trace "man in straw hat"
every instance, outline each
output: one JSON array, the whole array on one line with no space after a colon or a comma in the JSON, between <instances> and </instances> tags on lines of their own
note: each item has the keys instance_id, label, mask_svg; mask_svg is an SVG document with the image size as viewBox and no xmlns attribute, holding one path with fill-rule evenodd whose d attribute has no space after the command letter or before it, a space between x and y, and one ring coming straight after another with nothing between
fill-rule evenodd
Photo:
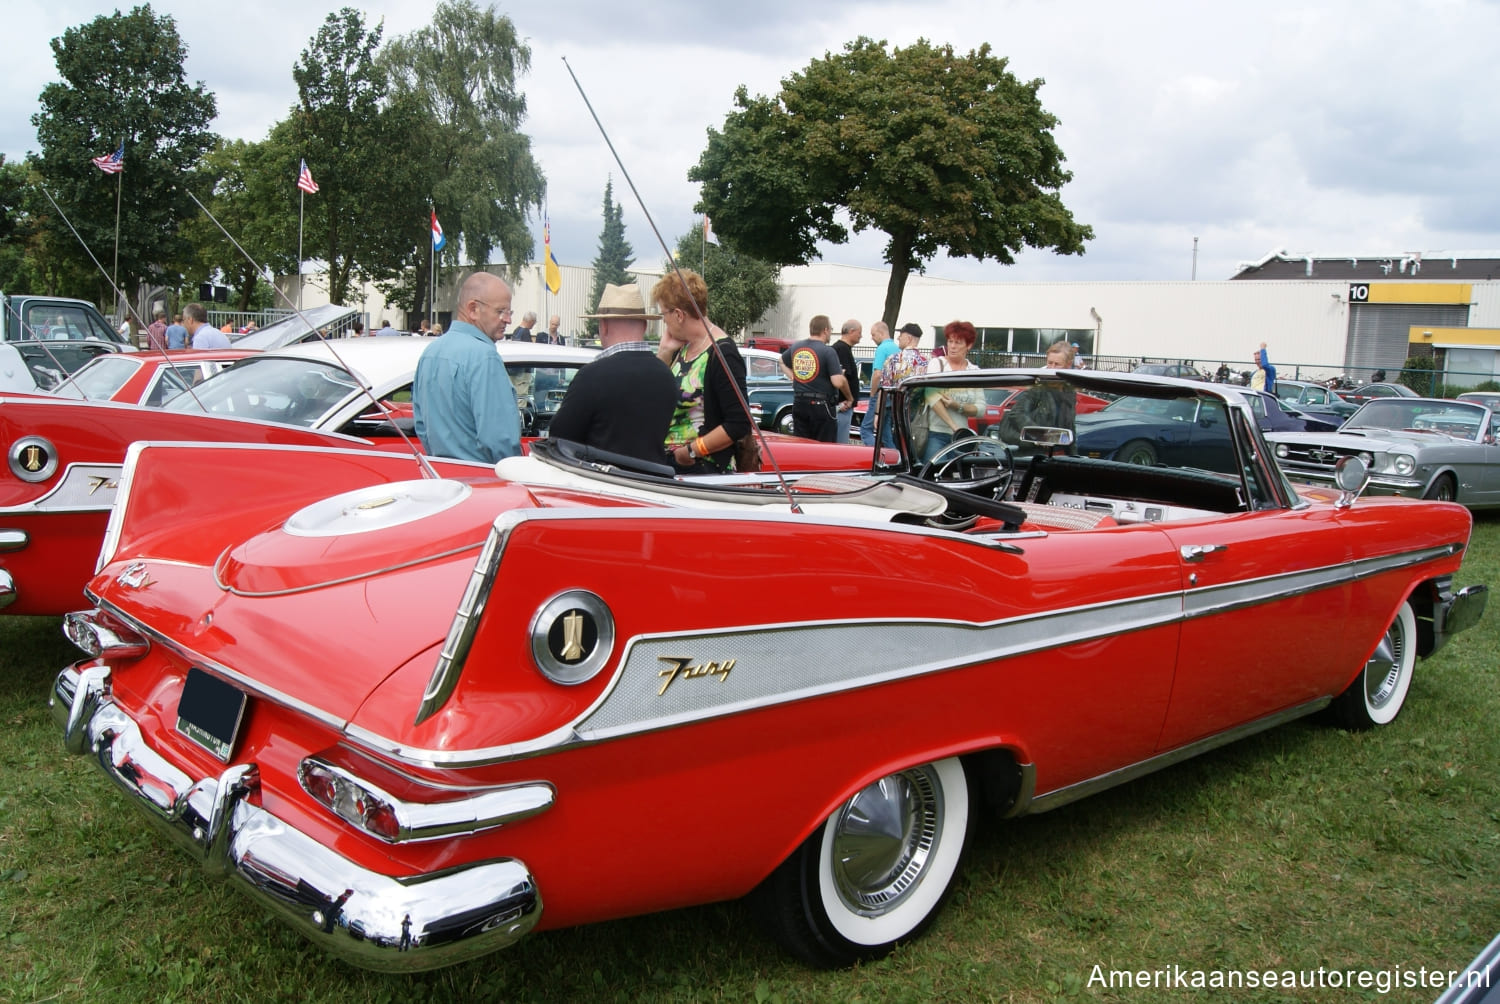
<instances>
[{"instance_id":1,"label":"man in straw hat","mask_svg":"<svg viewBox=\"0 0 1500 1004\"><path fill-rule=\"evenodd\" d=\"M594 448L657 463L665 463L664 444L677 401L678 381L645 340L647 321L659 319L660 315L648 313L638 284L606 285L595 314L583 316L596 318L603 351L576 374L549 429L549 437L579 442Z\"/></svg>"}]
</instances>

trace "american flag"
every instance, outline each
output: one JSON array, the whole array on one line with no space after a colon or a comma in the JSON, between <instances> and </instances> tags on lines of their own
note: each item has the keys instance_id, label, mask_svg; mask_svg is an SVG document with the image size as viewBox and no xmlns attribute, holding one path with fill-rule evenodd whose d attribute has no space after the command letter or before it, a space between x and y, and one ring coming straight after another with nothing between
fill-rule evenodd
<instances>
[{"instance_id":1,"label":"american flag","mask_svg":"<svg viewBox=\"0 0 1500 1004\"><path fill-rule=\"evenodd\" d=\"M96 157L91 159L92 164L107 174L117 174L123 172L123 141L115 153Z\"/></svg>"},{"instance_id":2,"label":"american flag","mask_svg":"<svg viewBox=\"0 0 1500 1004\"><path fill-rule=\"evenodd\" d=\"M314 181L309 169L304 160L301 160L300 169L296 187L302 191L309 194L314 194L318 192L319 187Z\"/></svg>"}]
</instances>

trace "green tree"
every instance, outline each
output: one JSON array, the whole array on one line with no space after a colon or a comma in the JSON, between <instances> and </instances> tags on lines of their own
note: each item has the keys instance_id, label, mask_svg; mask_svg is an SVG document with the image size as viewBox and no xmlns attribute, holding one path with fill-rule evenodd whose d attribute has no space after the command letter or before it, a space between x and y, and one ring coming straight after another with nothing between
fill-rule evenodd
<instances>
[{"instance_id":1,"label":"green tree","mask_svg":"<svg viewBox=\"0 0 1500 1004\"><path fill-rule=\"evenodd\" d=\"M622 206L614 202L612 194L612 178L606 182L603 203L603 224L599 241L599 251L593 263L594 279L589 302L590 308L598 304L607 284L625 285L632 281L627 269L634 257L634 252L625 237ZM586 325L587 334L591 337L597 336L597 320L590 318Z\"/></svg>"},{"instance_id":2,"label":"green tree","mask_svg":"<svg viewBox=\"0 0 1500 1004\"><path fill-rule=\"evenodd\" d=\"M844 210L857 233L871 228L889 236L883 255L891 267L883 318L894 329L907 277L943 249L955 256L993 259L1009 265L1022 247L1052 248L1061 253L1080 254L1093 229L1075 222L1058 192L1071 177L1052 132L1057 119L1043 109L1037 95L1042 80L1018 81L986 44L964 56L923 41L887 52L885 43L862 37L784 80L777 98L750 97L742 86L721 131L710 130L707 147L688 177L702 184L698 209L709 214L723 242L782 265L812 261L819 239L844 244L850 234L836 214Z\"/></svg>"},{"instance_id":3,"label":"green tree","mask_svg":"<svg viewBox=\"0 0 1500 1004\"><path fill-rule=\"evenodd\" d=\"M281 274L296 272L296 202L287 198L288 178L284 176L284 166L293 153L282 141L272 138L255 143L238 140L220 143L199 164L196 188L206 193L202 198L207 210L184 223L183 231L194 251L184 270L184 282L190 287L207 280L230 285L237 310L247 310L262 302L279 307L269 289L264 288L262 269Z\"/></svg>"},{"instance_id":4,"label":"green tree","mask_svg":"<svg viewBox=\"0 0 1500 1004\"><path fill-rule=\"evenodd\" d=\"M15 292L40 292L39 277L34 268L31 249L36 237L37 219L32 212L28 194L31 190L26 164L6 163L4 154L0 154L0 290Z\"/></svg>"},{"instance_id":5,"label":"green tree","mask_svg":"<svg viewBox=\"0 0 1500 1004\"><path fill-rule=\"evenodd\" d=\"M350 7L330 14L292 69L300 100L289 119L273 129L272 140L282 159L271 174L284 179L286 204L297 205L295 182L300 161L305 159L319 186L319 192L307 196L304 229L304 254L324 260L331 303L342 303L360 279L391 280L415 262L417 234L426 230L425 185L428 179L423 148L427 119L410 98L388 99L387 73L375 60L382 28L366 29L362 14Z\"/></svg>"},{"instance_id":6,"label":"green tree","mask_svg":"<svg viewBox=\"0 0 1500 1004\"><path fill-rule=\"evenodd\" d=\"M518 39L513 21L489 8L481 9L469 0L445 0L436 7L431 26L393 40L379 58L389 71L393 95L410 96L429 122L421 141L430 174L426 187L448 239L441 257L456 265L464 255L473 266L485 265L498 245L513 278L530 259L534 245L527 221L529 210L541 207L545 186L543 174L531 154L530 139L519 131L527 111L524 96L517 91L517 79L530 68L530 48ZM412 292L412 309L421 312L428 296L426 269L418 269ZM419 236L419 258L425 260L430 244L425 218Z\"/></svg>"},{"instance_id":7,"label":"green tree","mask_svg":"<svg viewBox=\"0 0 1500 1004\"><path fill-rule=\"evenodd\" d=\"M708 318L731 335L739 334L779 301L779 267L764 260L705 241L701 228L694 227L677 240L674 253L675 261L665 262L663 268L669 272L676 264L699 271L709 290Z\"/></svg>"},{"instance_id":8,"label":"green tree","mask_svg":"<svg viewBox=\"0 0 1500 1004\"><path fill-rule=\"evenodd\" d=\"M216 112L215 98L200 84L188 85L182 72L187 53L172 16L155 14L147 4L128 12L98 17L82 27L68 29L51 43L61 81L45 85L40 94L41 110L32 117L41 149L36 163L41 178L78 232L77 240L54 212L39 222L49 233L49 252L59 259L53 267L76 276L91 275L99 303L114 299L89 257L90 250L108 270L113 268L117 193L119 198L118 254L120 287L129 293L140 281L174 283L191 250L180 231L180 223L197 212L182 182L215 140L208 127ZM124 145L124 173L108 176L90 164L90 157L114 152Z\"/></svg>"}]
</instances>

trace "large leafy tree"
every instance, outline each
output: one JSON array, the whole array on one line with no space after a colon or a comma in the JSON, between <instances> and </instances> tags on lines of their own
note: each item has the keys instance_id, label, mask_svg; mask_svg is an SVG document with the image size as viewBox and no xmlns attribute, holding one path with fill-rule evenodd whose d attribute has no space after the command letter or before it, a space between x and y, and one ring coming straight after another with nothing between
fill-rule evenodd
<instances>
[{"instance_id":1,"label":"large leafy tree","mask_svg":"<svg viewBox=\"0 0 1500 1004\"><path fill-rule=\"evenodd\" d=\"M530 48L518 39L512 20L490 8L480 9L470 0L445 0L437 6L430 26L391 41L379 58L389 71L393 95L410 98L429 121L421 140L430 173L427 190L448 238L442 257L455 264L463 254L475 266L486 264L498 246L514 277L530 259L534 245L527 222L529 210L541 207L545 186L543 175L532 155L529 138L519 131L526 114L525 98L517 89L518 78L530 68ZM418 270L412 308L420 310L428 295L425 270ZM420 258L427 254L425 218L419 237Z\"/></svg>"},{"instance_id":2,"label":"large leafy tree","mask_svg":"<svg viewBox=\"0 0 1500 1004\"><path fill-rule=\"evenodd\" d=\"M702 184L698 209L708 213L725 244L781 264L805 263L816 257L818 240L844 243L850 235L839 214L845 212L856 233L872 228L889 236L883 254L892 267L882 319L894 328L907 278L943 248L951 255L1010 263L1022 247L1051 248L1061 253L1081 254L1093 230L1075 221L1058 193L1071 176L1052 131L1058 122L1039 103L1040 79L1020 82L986 44L964 56L924 40L887 52L886 44L862 37L784 80L776 98L751 97L741 86L722 130L710 130L708 145L688 177Z\"/></svg>"},{"instance_id":3,"label":"large leafy tree","mask_svg":"<svg viewBox=\"0 0 1500 1004\"><path fill-rule=\"evenodd\" d=\"M603 223L599 240L599 251L593 263L594 277L589 303L591 308L598 304L607 284L625 285L632 281L627 269L634 257L634 252L625 237L622 206L613 200L611 178L606 184L603 201ZM587 322L586 330L590 338L597 335L597 319L590 318Z\"/></svg>"},{"instance_id":4,"label":"large leafy tree","mask_svg":"<svg viewBox=\"0 0 1500 1004\"><path fill-rule=\"evenodd\" d=\"M28 199L29 183L27 168L24 164L7 163L4 154L0 154L0 290L39 292L39 280L29 252L36 236L37 222Z\"/></svg>"},{"instance_id":5,"label":"large leafy tree","mask_svg":"<svg viewBox=\"0 0 1500 1004\"><path fill-rule=\"evenodd\" d=\"M415 236L425 230L425 117L410 99L388 99L387 72L375 59L383 29L367 29L362 15L350 7L330 14L292 69L300 99L290 118L273 129L272 139L281 161L267 165L272 175L284 179L286 205L297 206L296 180L300 160L305 159L320 189L305 199L304 252L326 263L329 300L341 304L359 279L389 280L416 260Z\"/></svg>"},{"instance_id":6,"label":"large leafy tree","mask_svg":"<svg viewBox=\"0 0 1500 1004\"><path fill-rule=\"evenodd\" d=\"M254 143L237 140L219 144L200 164L202 198L207 210L183 224L194 251L183 275L189 286L202 281L222 281L231 287L237 310L247 310L259 304L281 306L263 283L263 270L284 274L296 272L296 203L287 195L293 181L286 176L285 165L296 155L285 138L285 125L273 130L270 138Z\"/></svg>"},{"instance_id":7,"label":"large leafy tree","mask_svg":"<svg viewBox=\"0 0 1500 1004\"><path fill-rule=\"evenodd\" d=\"M155 14L147 4L124 14L102 15L85 25L67 30L51 43L61 81L45 85L40 96L41 110L32 117L41 149L36 165L41 178L79 234L76 240L56 212L40 219L59 272L91 276L100 303L112 300L108 282L90 262L89 251L108 268L113 269L117 196L119 208L118 252L120 287L131 292L139 281L173 283L191 250L180 232L180 222L197 212L184 185L196 163L215 141L207 127L215 115L215 98L200 84L188 84L182 70L187 52L171 16ZM124 145L124 173L107 176L89 162L92 157L114 152Z\"/></svg>"},{"instance_id":8,"label":"large leafy tree","mask_svg":"<svg viewBox=\"0 0 1500 1004\"><path fill-rule=\"evenodd\" d=\"M680 237L676 243L673 261L663 263L668 272L676 265L694 269L703 276L709 292L708 318L732 335L742 332L779 301L779 266L740 252L706 241L702 229L695 227Z\"/></svg>"}]
</instances>

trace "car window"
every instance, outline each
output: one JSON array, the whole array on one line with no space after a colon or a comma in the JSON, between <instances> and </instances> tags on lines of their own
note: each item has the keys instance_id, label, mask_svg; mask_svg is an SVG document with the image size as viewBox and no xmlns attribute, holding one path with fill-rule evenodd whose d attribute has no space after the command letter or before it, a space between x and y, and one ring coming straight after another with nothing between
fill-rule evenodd
<instances>
[{"instance_id":1,"label":"car window","mask_svg":"<svg viewBox=\"0 0 1500 1004\"><path fill-rule=\"evenodd\" d=\"M569 387L582 363L552 364L507 361L506 365L523 419L523 435L541 435L561 405Z\"/></svg>"},{"instance_id":2,"label":"car window","mask_svg":"<svg viewBox=\"0 0 1500 1004\"><path fill-rule=\"evenodd\" d=\"M748 355L746 359L747 363L747 379L754 381L777 380L786 379L781 371L778 359L757 355Z\"/></svg>"},{"instance_id":3,"label":"car window","mask_svg":"<svg viewBox=\"0 0 1500 1004\"><path fill-rule=\"evenodd\" d=\"M1471 439L1478 439L1485 415L1485 408L1457 401L1448 402L1394 397L1370 400L1346 422L1341 431L1361 428L1436 432Z\"/></svg>"},{"instance_id":4,"label":"car window","mask_svg":"<svg viewBox=\"0 0 1500 1004\"><path fill-rule=\"evenodd\" d=\"M291 357L251 357L209 378L196 387L193 395L180 394L165 403L165 410L196 411L201 407L207 413L312 427L359 389L348 373L330 363Z\"/></svg>"},{"instance_id":5,"label":"car window","mask_svg":"<svg viewBox=\"0 0 1500 1004\"><path fill-rule=\"evenodd\" d=\"M135 374L141 364L127 355L112 354L96 358L80 369L68 380L53 392L58 396L86 400L109 400Z\"/></svg>"},{"instance_id":6,"label":"car window","mask_svg":"<svg viewBox=\"0 0 1500 1004\"><path fill-rule=\"evenodd\" d=\"M191 366L167 366L159 367L151 382L150 388L141 403L147 406L159 407L182 392L198 380L202 372L197 365Z\"/></svg>"},{"instance_id":7,"label":"car window","mask_svg":"<svg viewBox=\"0 0 1500 1004\"><path fill-rule=\"evenodd\" d=\"M89 312L78 306L50 304L27 304L25 325L27 329L24 337L48 340L99 340L117 342L121 339L116 334L97 322Z\"/></svg>"}]
</instances>

